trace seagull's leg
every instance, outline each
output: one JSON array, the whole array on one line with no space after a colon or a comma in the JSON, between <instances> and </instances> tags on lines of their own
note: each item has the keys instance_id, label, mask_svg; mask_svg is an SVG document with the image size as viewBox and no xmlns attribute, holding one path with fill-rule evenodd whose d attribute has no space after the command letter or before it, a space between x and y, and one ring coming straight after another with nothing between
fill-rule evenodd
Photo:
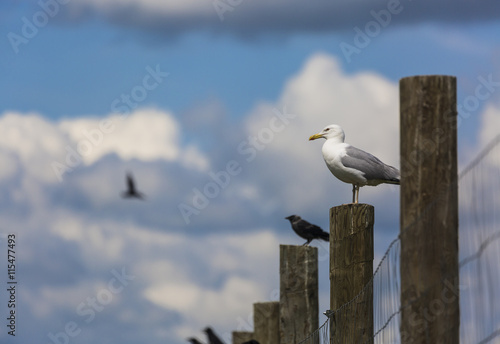
<instances>
[{"instance_id":1,"label":"seagull's leg","mask_svg":"<svg viewBox=\"0 0 500 344\"><path fill-rule=\"evenodd\" d=\"M355 198L356 190L356 186L357 185L353 184L353 203L355 203Z\"/></svg>"}]
</instances>

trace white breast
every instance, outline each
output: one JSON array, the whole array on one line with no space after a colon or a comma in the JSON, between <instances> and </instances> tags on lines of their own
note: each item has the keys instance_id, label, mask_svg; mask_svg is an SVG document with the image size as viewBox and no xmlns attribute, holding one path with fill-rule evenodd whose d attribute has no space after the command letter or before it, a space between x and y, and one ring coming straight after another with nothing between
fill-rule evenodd
<instances>
[{"instance_id":1,"label":"white breast","mask_svg":"<svg viewBox=\"0 0 500 344\"><path fill-rule=\"evenodd\" d=\"M340 180L346 183L364 185L366 185L367 181L364 177L362 172L351 168L346 168L341 162L341 158L346 155L345 148L349 145L345 143L330 142L332 140L327 140L324 144L322 148L323 157L327 166L333 175Z\"/></svg>"}]
</instances>

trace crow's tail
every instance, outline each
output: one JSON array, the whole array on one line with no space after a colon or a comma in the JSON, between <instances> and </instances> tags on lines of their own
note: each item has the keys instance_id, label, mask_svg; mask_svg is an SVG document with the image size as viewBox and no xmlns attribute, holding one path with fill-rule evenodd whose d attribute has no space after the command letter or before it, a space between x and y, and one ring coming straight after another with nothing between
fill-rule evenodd
<instances>
[{"instance_id":1,"label":"crow's tail","mask_svg":"<svg viewBox=\"0 0 500 344\"><path fill-rule=\"evenodd\" d=\"M324 231L320 234L320 238L325 241L329 241L329 233L328 233Z\"/></svg>"}]
</instances>

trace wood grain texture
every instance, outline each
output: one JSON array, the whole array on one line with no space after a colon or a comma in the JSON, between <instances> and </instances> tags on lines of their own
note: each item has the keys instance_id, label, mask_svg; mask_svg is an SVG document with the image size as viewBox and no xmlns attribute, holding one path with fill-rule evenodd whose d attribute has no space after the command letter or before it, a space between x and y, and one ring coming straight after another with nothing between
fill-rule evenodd
<instances>
[{"instance_id":1,"label":"wood grain texture","mask_svg":"<svg viewBox=\"0 0 500 344\"><path fill-rule=\"evenodd\" d=\"M332 343L372 343L373 331L373 288L370 282L373 272L373 260L374 256L373 241L374 207L367 204L348 204L330 208L330 309L335 311L358 296L354 301L341 312L336 315L331 324L331 333Z\"/></svg>"},{"instance_id":2,"label":"wood grain texture","mask_svg":"<svg viewBox=\"0 0 500 344\"><path fill-rule=\"evenodd\" d=\"M279 309L280 317L280 343L285 344L294 344L299 342L318 328L318 315L319 311L318 304L318 250L316 247L302 246L280 245L280 305Z\"/></svg>"},{"instance_id":3,"label":"wood grain texture","mask_svg":"<svg viewBox=\"0 0 500 344\"><path fill-rule=\"evenodd\" d=\"M254 319L254 339L258 341L261 344L280 344L279 323L279 301L275 301L271 302L254 303L253 306L254 311L253 315Z\"/></svg>"},{"instance_id":4,"label":"wood grain texture","mask_svg":"<svg viewBox=\"0 0 500 344\"><path fill-rule=\"evenodd\" d=\"M232 343L235 344L241 344L245 342L249 341L252 339L254 339L254 334L253 332L237 331L233 331L232 334Z\"/></svg>"},{"instance_id":5,"label":"wood grain texture","mask_svg":"<svg viewBox=\"0 0 500 344\"><path fill-rule=\"evenodd\" d=\"M400 216L401 234L401 303L408 306L402 309L401 343L459 343L458 254L458 218L456 78L451 76L417 76L400 79L400 96L401 212Z\"/></svg>"}]
</instances>

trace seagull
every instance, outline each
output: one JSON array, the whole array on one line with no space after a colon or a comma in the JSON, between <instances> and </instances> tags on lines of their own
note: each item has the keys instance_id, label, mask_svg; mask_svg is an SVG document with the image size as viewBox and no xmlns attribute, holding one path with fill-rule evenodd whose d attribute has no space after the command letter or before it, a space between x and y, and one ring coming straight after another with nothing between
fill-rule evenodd
<instances>
[{"instance_id":1,"label":"seagull","mask_svg":"<svg viewBox=\"0 0 500 344\"><path fill-rule=\"evenodd\" d=\"M222 341L214 332L210 327L208 327L204 329L205 334L206 333L208 341L209 344L225 344Z\"/></svg>"},{"instance_id":2,"label":"seagull","mask_svg":"<svg viewBox=\"0 0 500 344\"><path fill-rule=\"evenodd\" d=\"M321 239L325 241L329 241L329 233L325 232L319 227L308 222L304 220L299 216L295 215L292 215L285 218L289 220L293 229L297 235L307 240L302 246L307 246L312 240L317 239Z\"/></svg>"},{"instance_id":3,"label":"seagull","mask_svg":"<svg viewBox=\"0 0 500 344\"><path fill-rule=\"evenodd\" d=\"M364 151L354 147L344 142L345 136L343 129L339 126L334 124L324 128L320 133L310 136L309 141L321 138L327 139L322 148L323 157L327 166L333 175L342 181L353 185L353 203L358 203L359 195L359 188L366 185L375 186L382 183L395 184L400 184L400 174L399 170L382 162L374 156Z\"/></svg>"},{"instance_id":4,"label":"seagull","mask_svg":"<svg viewBox=\"0 0 500 344\"><path fill-rule=\"evenodd\" d=\"M131 173L127 173L126 179L128 188L127 191L122 192L122 197L125 198L133 198L144 199L144 194L136 190L135 185L135 183Z\"/></svg>"}]
</instances>

